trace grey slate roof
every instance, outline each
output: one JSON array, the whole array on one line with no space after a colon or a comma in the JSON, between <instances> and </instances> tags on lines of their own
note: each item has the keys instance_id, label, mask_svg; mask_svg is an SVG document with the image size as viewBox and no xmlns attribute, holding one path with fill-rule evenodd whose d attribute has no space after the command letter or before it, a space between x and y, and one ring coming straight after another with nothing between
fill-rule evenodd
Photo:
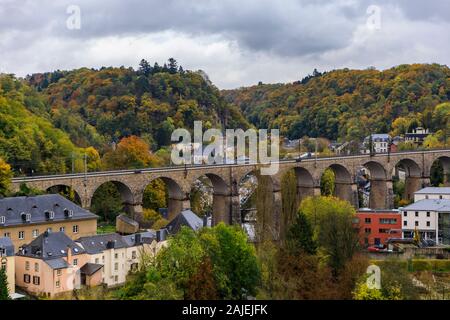
<instances>
[{"instance_id":1,"label":"grey slate roof","mask_svg":"<svg viewBox=\"0 0 450 320\"><path fill-rule=\"evenodd\" d=\"M424 188L415 192L415 194L450 194L450 187L428 187Z\"/></svg>"},{"instance_id":2,"label":"grey slate roof","mask_svg":"<svg viewBox=\"0 0 450 320\"><path fill-rule=\"evenodd\" d=\"M154 240L156 239L156 231L150 230L152 231L142 232L140 233L123 236L122 237L125 242L126 242L128 247L131 247L136 245L136 235L140 235L140 239L139 244L143 244L144 243L149 244Z\"/></svg>"},{"instance_id":3,"label":"grey slate roof","mask_svg":"<svg viewBox=\"0 0 450 320\"><path fill-rule=\"evenodd\" d=\"M121 214L115 219L119 219L125 222L125 223L139 227L139 223L136 221L132 219L126 215L125 214Z\"/></svg>"},{"instance_id":4,"label":"grey slate roof","mask_svg":"<svg viewBox=\"0 0 450 320\"><path fill-rule=\"evenodd\" d=\"M168 229L169 234L175 234L180 231L181 227L185 226L195 231L196 231L203 227L203 220L190 210L184 210L171 221L166 227L167 231Z\"/></svg>"},{"instance_id":5,"label":"grey slate roof","mask_svg":"<svg viewBox=\"0 0 450 320\"><path fill-rule=\"evenodd\" d=\"M55 259L45 260L46 264L50 266L51 269L55 270L60 269L64 269L69 267L69 265L66 260L65 260L62 258L59 258Z\"/></svg>"},{"instance_id":6,"label":"grey slate roof","mask_svg":"<svg viewBox=\"0 0 450 320\"><path fill-rule=\"evenodd\" d=\"M10 238L6 237L4 238L0 238L0 252L5 254L7 256L14 256L14 246Z\"/></svg>"},{"instance_id":7,"label":"grey slate roof","mask_svg":"<svg viewBox=\"0 0 450 320\"><path fill-rule=\"evenodd\" d=\"M45 232L40 235L29 244L22 247L22 251L20 249L17 255L43 259L46 260L50 260L65 257L67 257L67 251L69 247L72 255L76 255L84 253L85 251L82 247L77 244L72 240L63 232L57 232L53 233Z\"/></svg>"},{"instance_id":8,"label":"grey slate roof","mask_svg":"<svg viewBox=\"0 0 450 320\"><path fill-rule=\"evenodd\" d=\"M32 223L43 223L49 221L46 216L46 211L54 211L54 219L50 221L78 220L95 219L99 217L85 209L84 209L60 195L58 194L49 194L47 195L43 195L27 197L9 197L0 199L0 216L5 216L5 224L0 225L0 227L5 226L5 227ZM25 222L22 217L22 213L31 213L31 222ZM64 211L65 209L72 210L73 216L68 218Z\"/></svg>"},{"instance_id":9,"label":"grey slate roof","mask_svg":"<svg viewBox=\"0 0 450 320\"><path fill-rule=\"evenodd\" d=\"M429 211L446 212L450 212L450 200L446 199L425 199L413 203L405 207L401 208L401 210L406 211Z\"/></svg>"},{"instance_id":10,"label":"grey slate roof","mask_svg":"<svg viewBox=\"0 0 450 320\"><path fill-rule=\"evenodd\" d=\"M75 241L80 244L85 249L88 254L97 254L102 252L107 249L114 247L116 249L125 248L128 246L126 241L124 240L122 236L116 233L112 233L108 234L104 234L85 237L80 238Z\"/></svg>"},{"instance_id":11,"label":"grey slate roof","mask_svg":"<svg viewBox=\"0 0 450 320\"><path fill-rule=\"evenodd\" d=\"M382 133L384 134L372 134L372 139L374 142L378 142L382 141L382 142L386 141L386 142L392 137L388 134ZM365 142L368 142L370 138L370 136L368 136L365 138Z\"/></svg>"},{"instance_id":12,"label":"grey slate roof","mask_svg":"<svg viewBox=\"0 0 450 320\"><path fill-rule=\"evenodd\" d=\"M99 264L91 263L87 263L82 267L80 269L81 274L84 274L90 276L94 274L102 268L103 268L103 265Z\"/></svg>"}]
</instances>

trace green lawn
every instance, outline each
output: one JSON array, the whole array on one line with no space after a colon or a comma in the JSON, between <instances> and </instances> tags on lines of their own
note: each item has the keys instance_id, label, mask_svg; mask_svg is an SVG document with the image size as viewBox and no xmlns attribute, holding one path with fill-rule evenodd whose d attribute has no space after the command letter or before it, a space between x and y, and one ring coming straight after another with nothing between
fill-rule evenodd
<instances>
[{"instance_id":1,"label":"green lawn","mask_svg":"<svg viewBox=\"0 0 450 320\"><path fill-rule=\"evenodd\" d=\"M103 225L98 225L97 230L97 234L101 234L112 233L116 232L116 230L115 225L107 224Z\"/></svg>"}]
</instances>

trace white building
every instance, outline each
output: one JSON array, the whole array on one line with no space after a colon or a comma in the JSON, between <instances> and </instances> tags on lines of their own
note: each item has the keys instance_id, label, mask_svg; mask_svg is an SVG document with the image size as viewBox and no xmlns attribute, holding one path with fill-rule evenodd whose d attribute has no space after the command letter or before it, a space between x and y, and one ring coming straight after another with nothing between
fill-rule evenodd
<instances>
[{"instance_id":1,"label":"white building","mask_svg":"<svg viewBox=\"0 0 450 320\"><path fill-rule=\"evenodd\" d=\"M391 140L391 136L388 134L372 134L372 135L365 138L361 152L366 154L370 153L370 137L372 137L372 144L373 152L378 153L386 153L388 152L389 144Z\"/></svg>"},{"instance_id":2,"label":"white building","mask_svg":"<svg viewBox=\"0 0 450 320\"><path fill-rule=\"evenodd\" d=\"M445 199L450 200L450 187L426 187L414 193L414 200L415 202L426 199Z\"/></svg>"},{"instance_id":3,"label":"white building","mask_svg":"<svg viewBox=\"0 0 450 320\"><path fill-rule=\"evenodd\" d=\"M424 199L399 209L402 213L402 232L404 238L413 238L416 229L420 232L421 238L426 240L429 239L433 240L438 244L450 244L450 199Z\"/></svg>"}]
</instances>

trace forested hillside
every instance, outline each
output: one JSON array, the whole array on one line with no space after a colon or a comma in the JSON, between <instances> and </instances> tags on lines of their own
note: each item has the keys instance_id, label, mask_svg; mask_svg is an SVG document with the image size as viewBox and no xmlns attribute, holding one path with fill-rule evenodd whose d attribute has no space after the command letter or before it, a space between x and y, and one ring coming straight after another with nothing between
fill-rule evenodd
<instances>
[{"instance_id":1,"label":"forested hillside","mask_svg":"<svg viewBox=\"0 0 450 320\"><path fill-rule=\"evenodd\" d=\"M13 166L16 174L38 172L65 172L66 160L70 158L72 153L82 152L71 141L66 133L54 127L51 121L49 110L44 100L36 91L10 75L0 75L0 156Z\"/></svg>"},{"instance_id":2,"label":"forested hillside","mask_svg":"<svg viewBox=\"0 0 450 320\"><path fill-rule=\"evenodd\" d=\"M252 87L220 92L203 72L186 71L172 58L162 66L142 60L139 68L102 68L98 70L85 68L69 71L57 71L32 75L23 80L7 74L0 75L0 157L12 166L15 175L83 171L83 155L87 155L88 170L111 169L163 165L168 164L170 137L173 130L180 127L192 129L194 120L202 120L205 128L247 128L252 125L261 128L280 128L282 134L290 137L317 136L339 140L361 139L370 132L389 132L398 135L420 125L438 133L429 140L433 147L439 147L445 139L445 129L449 127L450 109L450 70L447 66L418 64L399 66L385 71L369 70L338 70L324 73L316 72L300 81L290 84L261 84Z\"/></svg>"},{"instance_id":3,"label":"forested hillside","mask_svg":"<svg viewBox=\"0 0 450 320\"><path fill-rule=\"evenodd\" d=\"M248 124L238 109L227 104L217 88L213 86L203 74L196 72L184 71L173 58L161 68L157 63L152 66L145 60L141 61L139 71L128 68L105 68L95 70L84 68L67 72L57 72L42 74L35 74L28 78L29 83L39 90L50 107L52 120L56 126L67 132L76 145L83 146L93 145L97 148L127 136L133 135L141 137L151 145L154 150L170 144L170 135L175 128L193 129L193 120L202 120L205 127L237 127L246 128Z\"/></svg>"},{"instance_id":4,"label":"forested hillside","mask_svg":"<svg viewBox=\"0 0 450 320\"><path fill-rule=\"evenodd\" d=\"M450 109L449 104L441 105L450 100L450 70L447 66L419 64L403 65L384 71L378 71L373 69L361 70L353 70L345 69L322 73L316 71L301 81L290 84L261 84L252 87L222 91L228 102L238 106L249 121L257 127L268 128L280 128L282 134L294 138L305 136L320 136L335 140L361 139L370 132L390 132L400 134L411 128L421 125L434 131L445 128L448 124Z\"/></svg>"}]
</instances>

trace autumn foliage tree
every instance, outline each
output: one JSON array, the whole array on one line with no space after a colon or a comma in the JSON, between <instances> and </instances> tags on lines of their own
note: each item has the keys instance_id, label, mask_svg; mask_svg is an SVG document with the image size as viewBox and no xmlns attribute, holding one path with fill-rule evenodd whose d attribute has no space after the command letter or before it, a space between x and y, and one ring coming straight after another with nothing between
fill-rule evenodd
<instances>
[{"instance_id":1,"label":"autumn foliage tree","mask_svg":"<svg viewBox=\"0 0 450 320\"><path fill-rule=\"evenodd\" d=\"M11 166L7 163L1 158L0 159L0 196L5 196L9 193L11 182L12 174L11 170Z\"/></svg>"},{"instance_id":2,"label":"autumn foliage tree","mask_svg":"<svg viewBox=\"0 0 450 320\"><path fill-rule=\"evenodd\" d=\"M118 144L116 149L105 154L102 160L104 167L110 169L116 169L154 167L159 164L159 159L151 153L149 145L142 139L136 136L131 136L122 139Z\"/></svg>"}]
</instances>

